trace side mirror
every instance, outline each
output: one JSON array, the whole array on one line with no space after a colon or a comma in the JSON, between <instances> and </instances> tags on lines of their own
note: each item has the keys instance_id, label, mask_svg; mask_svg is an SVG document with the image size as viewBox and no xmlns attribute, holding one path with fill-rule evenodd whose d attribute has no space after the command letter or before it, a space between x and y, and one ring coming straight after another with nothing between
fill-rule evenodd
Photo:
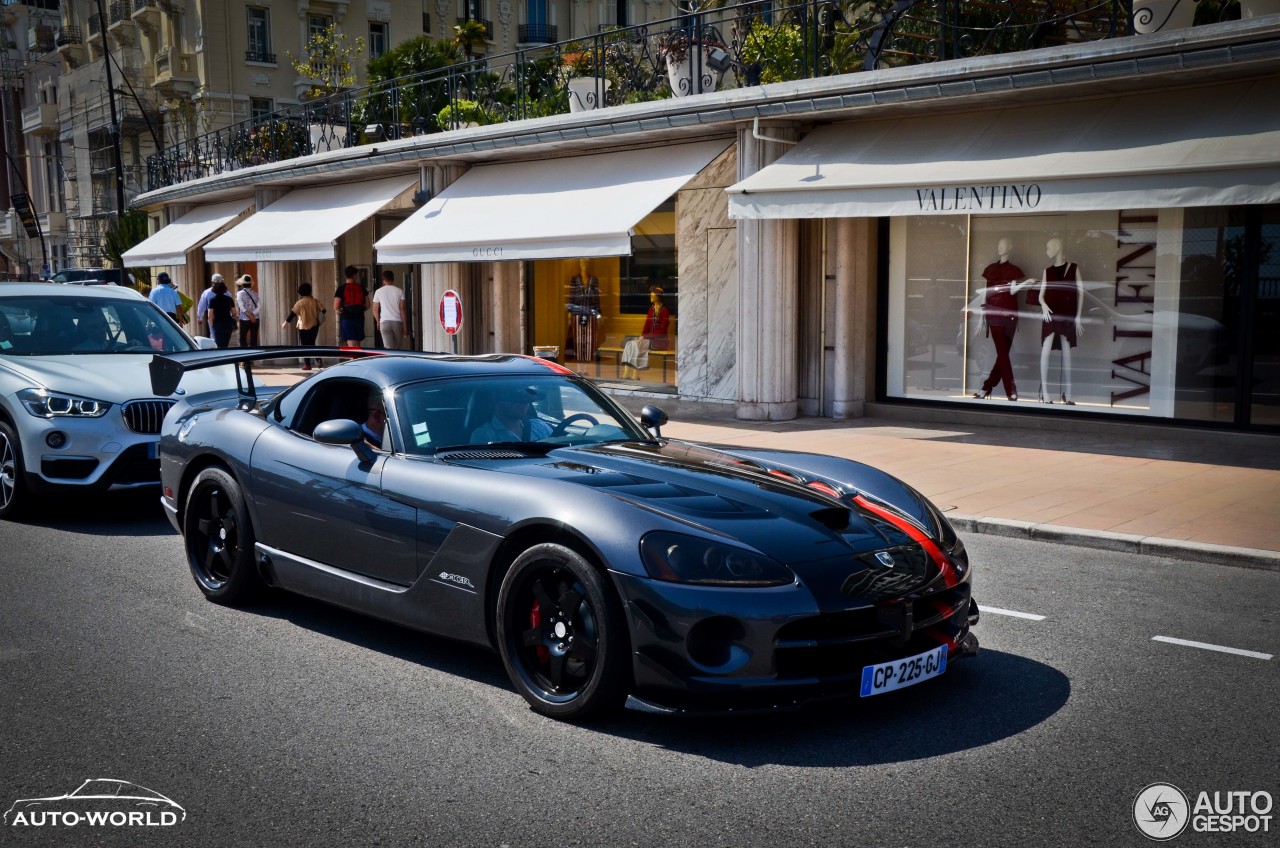
<instances>
[{"instance_id":1,"label":"side mirror","mask_svg":"<svg viewBox=\"0 0 1280 848\"><path fill-rule=\"evenodd\" d=\"M358 423L349 419L335 419L321 422L313 431L313 438L320 443L332 445L343 445L350 446L360 458L362 462L371 463L377 458L372 449L365 443L363 431Z\"/></svg>"},{"instance_id":2,"label":"side mirror","mask_svg":"<svg viewBox=\"0 0 1280 848\"><path fill-rule=\"evenodd\" d=\"M217 345L214 339L204 336L197 336L195 339L199 350L206 350L217 349Z\"/></svg>"},{"instance_id":3,"label":"side mirror","mask_svg":"<svg viewBox=\"0 0 1280 848\"><path fill-rule=\"evenodd\" d=\"M664 411L659 407L646 405L641 411L640 418L642 426L653 432L658 439L662 438L660 428L668 423L668 417Z\"/></svg>"}]
</instances>

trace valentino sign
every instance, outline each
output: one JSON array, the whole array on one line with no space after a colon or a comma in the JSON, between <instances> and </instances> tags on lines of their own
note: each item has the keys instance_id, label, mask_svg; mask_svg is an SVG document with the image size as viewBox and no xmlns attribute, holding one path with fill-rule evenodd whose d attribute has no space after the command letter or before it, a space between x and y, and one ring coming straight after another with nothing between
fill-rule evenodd
<instances>
[{"instance_id":1,"label":"valentino sign","mask_svg":"<svg viewBox=\"0 0 1280 848\"><path fill-rule=\"evenodd\" d=\"M916 188L915 192L920 210L933 212L950 211L977 211L1034 209L1039 206L1043 192L1038 184L1006 184L998 185Z\"/></svg>"}]
</instances>

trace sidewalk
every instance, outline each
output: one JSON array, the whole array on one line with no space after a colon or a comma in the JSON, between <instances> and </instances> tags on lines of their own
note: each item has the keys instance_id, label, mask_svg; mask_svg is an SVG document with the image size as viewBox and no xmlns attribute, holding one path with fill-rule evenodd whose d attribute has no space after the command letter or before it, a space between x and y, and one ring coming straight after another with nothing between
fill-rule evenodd
<instances>
[{"instance_id":1,"label":"sidewalk","mask_svg":"<svg viewBox=\"0 0 1280 848\"><path fill-rule=\"evenodd\" d=\"M811 418L785 422L738 422L729 413L675 419L663 431L664 436L729 445L747 445L826 453L871 464L906 481L938 504L959 529L1244 566L1280 570L1280 436L1264 448L1236 442L1231 435L1209 432L1171 439L1152 438L1149 427L1138 427L1136 436L1009 427L992 424L946 426L871 418L843 421Z\"/></svg>"},{"instance_id":2,"label":"sidewalk","mask_svg":"<svg viewBox=\"0 0 1280 848\"><path fill-rule=\"evenodd\" d=\"M662 430L666 437L719 444L778 448L829 454L868 463L900 478L930 498L963 530L1280 571L1280 437L1179 430L1127 424L1069 426L1068 420L1010 427L999 415L971 416L953 426L900 419L911 410L895 410L893 417L870 417L845 421L806 417L786 422L737 421L728 405L721 411L701 405L670 403L638 396L616 397L630 410L651 402L670 407L672 422ZM271 368L257 372L268 383L287 384L307 375L294 369Z\"/></svg>"}]
</instances>

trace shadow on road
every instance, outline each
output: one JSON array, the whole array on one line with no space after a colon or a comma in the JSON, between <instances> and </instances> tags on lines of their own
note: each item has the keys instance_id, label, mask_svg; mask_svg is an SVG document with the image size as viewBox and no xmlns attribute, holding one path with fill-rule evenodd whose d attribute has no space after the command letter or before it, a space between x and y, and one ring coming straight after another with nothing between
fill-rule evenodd
<instances>
[{"instance_id":1,"label":"shadow on road","mask_svg":"<svg viewBox=\"0 0 1280 848\"><path fill-rule=\"evenodd\" d=\"M1072 689L1067 677L1049 665L1014 654L985 650L976 658L955 663L940 680L871 699L833 702L792 712L707 718L648 713L634 710L580 728L582 733L603 733L714 760L751 767L772 764L806 767L849 767L925 759L983 746L1016 735L1048 719L1068 701ZM383 654L508 691L512 689L497 653L402 628L298 596L274 594L269 602L244 611L284 619L296 625Z\"/></svg>"},{"instance_id":2,"label":"shadow on road","mask_svg":"<svg viewBox=\"0 0 1280 848\"><path fill-rule=\"evenodd\" d=\"M44 497L32 505L28 512L21 516L18 523L95 536L126 537L176 535L164 514L160 501L160 486L139 489L93 494L59 494L55 497Z\"/></svg>"},{"instance_id":3,"label":"shadow on road","mask_svg":"<svg viewBox=\"0 0 1280 848\"><path fill-rule=\"evenodd\" d=\"M630 712L595 729L687 754L749 767L770 764L820 768L862 766L925 759L979 747L1022 733L1052 716L1069 700L1071 689L1069 678L1049 665L1013 654L984 650L977 658L956 663L938 680L870 699L832 702L797 712L724 719L674 718Z\"/></svg>"}]
</instances>

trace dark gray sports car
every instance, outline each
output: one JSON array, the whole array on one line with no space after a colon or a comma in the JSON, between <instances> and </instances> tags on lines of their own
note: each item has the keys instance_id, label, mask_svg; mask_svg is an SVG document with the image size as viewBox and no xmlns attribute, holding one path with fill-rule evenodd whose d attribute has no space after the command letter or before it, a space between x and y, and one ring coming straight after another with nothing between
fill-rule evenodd
<instances>
[{"instance_id":1,"label":"dark gray sports car","mask_svg":"<svg viewBox=\"0 0 1280 848\"><path fill-rule=\"evenodd\" d=\"M638 423L588 381L551 362L519 356L376 355L337 364L261 403L253 396L252 361L289 356L360 356L360 352L310 348L177 353L154 358L152 373L157 395L170 395L185 371L237 362L245 373L240 394L194 396L180 402L165 419L160 447L164 507L184 540L188 563L202 593L218 603L241 603L267 586L279 587L410 627L498 649L515 688L540 712L560 718L583 718L622 705L629 694L653 705L691 711L770 709L824 697L879 695L941 675L951 661L978 651L969 627L977 621L965 548L935 506L904 483L857 462L808 453L699 446L661 438L665 415L649 406Z\"/></svg>"}]
</instances>

